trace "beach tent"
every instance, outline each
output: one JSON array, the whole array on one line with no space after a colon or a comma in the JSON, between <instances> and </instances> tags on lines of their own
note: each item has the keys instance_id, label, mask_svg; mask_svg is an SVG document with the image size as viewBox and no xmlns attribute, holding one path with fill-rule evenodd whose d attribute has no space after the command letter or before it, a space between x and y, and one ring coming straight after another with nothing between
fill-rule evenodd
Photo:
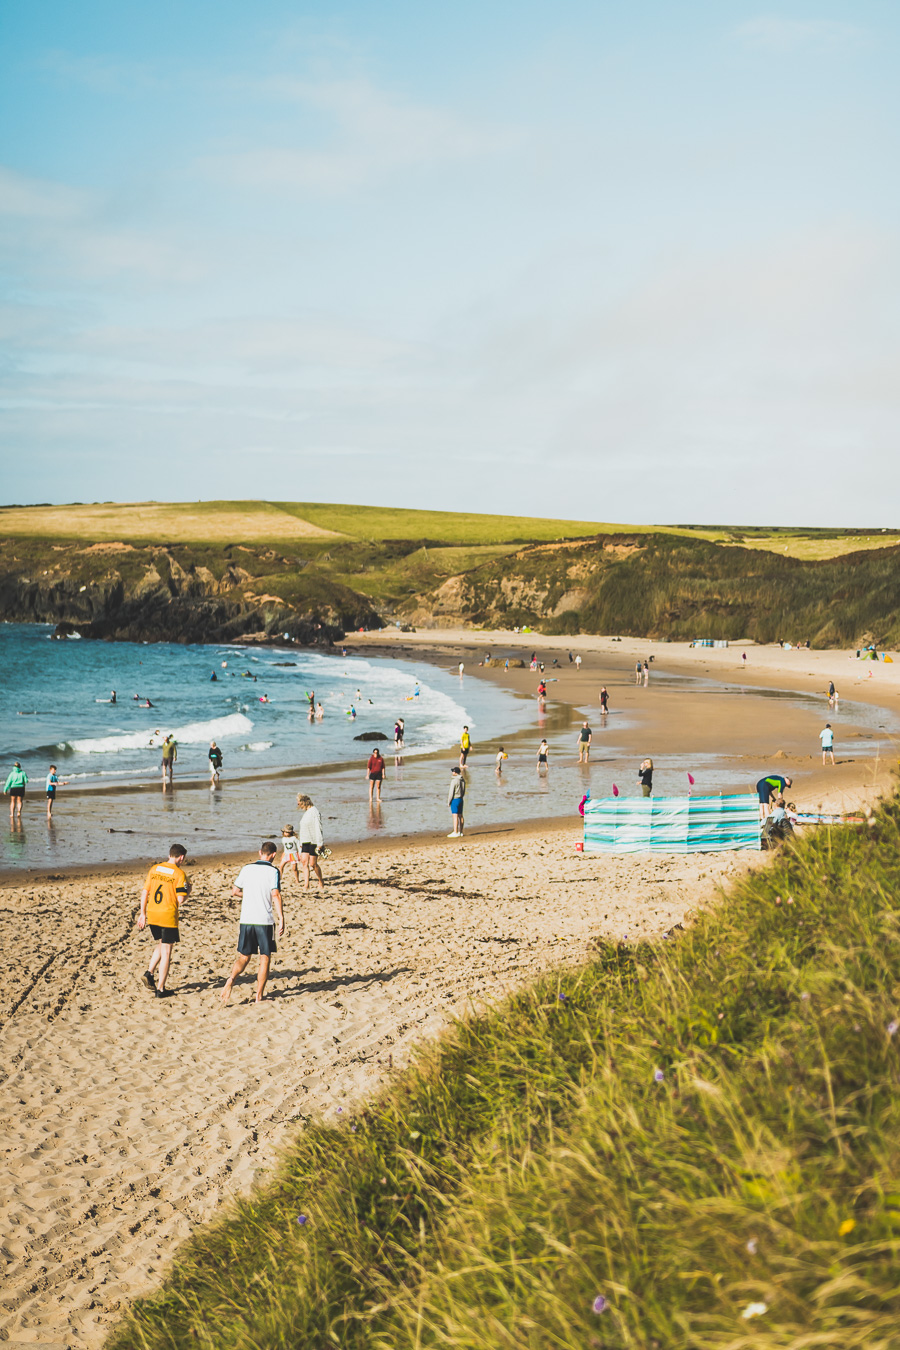
<instances>
[{"instance_id":1,"label":"beach tent","mask_svg":"<svg viewBox=\"0 0 900 1350\"><path fill-rule=\"evenodd\" d=\"M760 851L760 828L757 796L751 793L722 796L635 798L616 797L587 800L584 812L584 852L689 854L747 849Z\"/></svg>"}]
</instances>

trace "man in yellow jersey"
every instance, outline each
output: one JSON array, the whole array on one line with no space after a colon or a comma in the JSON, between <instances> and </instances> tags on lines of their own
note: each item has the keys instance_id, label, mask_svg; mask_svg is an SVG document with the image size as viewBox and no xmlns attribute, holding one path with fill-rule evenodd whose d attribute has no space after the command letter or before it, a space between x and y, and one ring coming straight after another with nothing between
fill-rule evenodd
<instances>
[{"instance_id":1,"label":"man in yellow jersey","mask_svg":"<svg viewBox=\"0 0 900 1350\"><path fill-rule=\"evenodd\" d=\"M141 896L140 911L136 922L139 929L143 930L148 922L156 945L142 978L147 988L159 999L169 994L165 987L174 944L179 942L179 903L190 894L191 885L182 868L187 849L179 844L171 844L167 861L150 867ZM158 966L158 984L153 977Z\"/></svg>"},{"instance_id":2,"label":"man in yellow jersey","mask_svg":"<svg viewBox=\"0 0 900 1350\"><path fill-rule=\"evenodd\" d=\"M471 749L471 741L468 726L464 726L461 736L460 745L460 767L464 767Z\"/></svg>"}]
</instances>

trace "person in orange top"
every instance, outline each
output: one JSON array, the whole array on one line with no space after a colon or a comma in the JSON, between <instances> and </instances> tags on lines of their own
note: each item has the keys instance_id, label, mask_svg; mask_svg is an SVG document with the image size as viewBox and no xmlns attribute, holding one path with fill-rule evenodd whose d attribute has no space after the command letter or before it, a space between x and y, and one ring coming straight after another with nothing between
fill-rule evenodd
<instances>
[{"instance_id":1,"label":"person in orange top","mask_svg":"<svg viewBox=\"0 0 900 1350\"><path fill-rule=\"evenodd\" d=\"M157 940L148 965L142 977L145 985L157 998L166 997L170 993L165 988L174 944L179 942L179 905L190 893L192 885L181 868L187 852L181 844L171 844L167 862L157 864L149 869L141 896L140 910L136 922L139 930L143 930L149 921L152 937ZM153 975L158 968L158 984Z\"/></svg>"}]
</instances>

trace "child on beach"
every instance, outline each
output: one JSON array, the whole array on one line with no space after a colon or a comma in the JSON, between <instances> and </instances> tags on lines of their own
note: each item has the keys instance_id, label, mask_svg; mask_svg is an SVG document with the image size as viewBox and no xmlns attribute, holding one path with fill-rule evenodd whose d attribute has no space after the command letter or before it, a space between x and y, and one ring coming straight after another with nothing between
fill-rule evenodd
<instances>
[{"instance_id":1,"label":"child on beach","mask_svg":"<svg viewBox=\"0 0 900 1350\"><path fill-rule=\"evenodd\" d=\"M292 871L298 884L300 883L299 867L300 841L292 825L287 825L282 831L282 857L280 861L280 868L283 878L286 870Z\"/></svg>"},{"instance_id":2,"label":"child on beach","mask_svg":"<svg viewBox=\"0 0 900 1350\"><path fill-rule=\"evenodd\" d=\"M503 761L509 757L501 745L496 756L496 772L498 776L502 775L502 769Z\"/></svg>"},{"instance_id":3,"label":"child on beach","mask_svg":"<svg viewBox=\"0 0 900 1350\"><path fill-rule=\"evenodd\" d=\"M68 780L59 781L56 765L50 764L46 782L47 815L48 819L52 819L52 809L58 787L68 785Z\"/></svg>"}]
</instances>

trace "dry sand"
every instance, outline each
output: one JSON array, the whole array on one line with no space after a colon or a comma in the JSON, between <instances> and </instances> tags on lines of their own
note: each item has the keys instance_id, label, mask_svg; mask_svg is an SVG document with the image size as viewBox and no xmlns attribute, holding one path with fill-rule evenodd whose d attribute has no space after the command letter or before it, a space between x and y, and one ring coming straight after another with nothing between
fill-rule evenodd
<instances>
[{"instance_id":1,"label":"dry sand","mask_svg":"<svg viewBox=\"0 0 900 1350\"><path fill-rule=\"evenodd\" d=\"M596 935L659 936L741 870L761 862L756 853L698 858L585 858L573 849L580 832L574 823L527 832L504 827L474 833L463 840L338 850L328 865L325 897L286 888L288 922L264 1005L252 1004L254 961L225 1010L217 995L233 957L239 905L230 895L234 866L197 866L170 981L176 996L157 1002L139 983L152 941L132 923L143 875L132 870L19 882L0 890L0 930L6 962L0 976L0 1110L6 1143L0 1179L0 1222L6 1273L0 1305L0 1338L13 1345L88 1346L100 1342L126 1300L157 1285L181 1238L274 1163L279 1145L300 1117L348 1108L408 1060L413 1043L440 1030L450 1016L494 997L542 969L581 962ZM795 652L764 662L759 649L747 649L754 662L744 678L790 687L819 686L840 657ZM852 805L887 785L886 767L858 764L822 783L820 797ZM566 645L610 669L653 648L645 643L605 647L602 639L574 639ZM900 702L900 667L878 667L864 694L892 709ZM661 749L691 731L662 716L654 731ZM733 678L735 653L702 653L711 673ZM489 645L490 635L461 634L465 659ZM452 651L449 634L402 635L404 645L435 640ZM691 667L695 655L671 646L654 649Z\"/></svg>"}]
</instances>

